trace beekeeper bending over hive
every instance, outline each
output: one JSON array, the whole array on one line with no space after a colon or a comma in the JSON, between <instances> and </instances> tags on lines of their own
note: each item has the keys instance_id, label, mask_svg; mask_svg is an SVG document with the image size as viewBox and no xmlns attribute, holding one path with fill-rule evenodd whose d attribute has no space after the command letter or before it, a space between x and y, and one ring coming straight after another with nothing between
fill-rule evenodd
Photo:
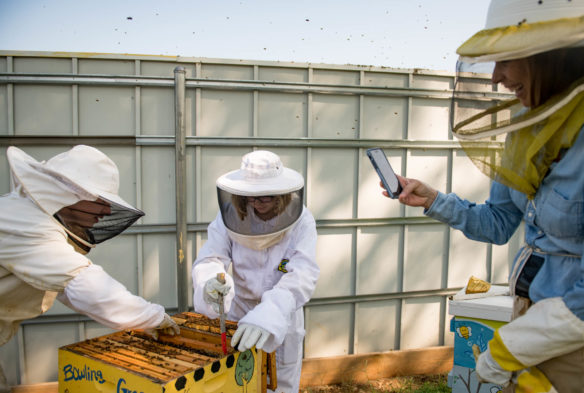
<instances>
[{"instance_id":1,"label":"beekeeper bending over hive","mask_svg":"<svg viewBox=\"0 0 584 393\"><path fill-rule=\"evenodd\" d=\"M130 205L118 196L119 174L115 163L100 151L92 147L79 145L46 161L39 162L16 147L9 147L7 153L12 182L12 192L0 197L0 345L5 344L16 332L20 321L36 317L49 309L56 298L72 309L88 316L104 325L117 330L136 328L146 329L155 337L160 330L170 334L178 333L178 328L161 305L151 303L133 294L85 256L96 245L121 233L144 214ZM7 390L6 382L0 367L0 391Z\"/></svg>"},{"instance_id":2,"label":"beekeeper bending over hive","mask_svg":"<svg viewBox=\"0 0 584 393\"><path fill-rule=\"evenodd\" d=\"M228 319L239 321L238 328L232 338L231 344L242 352L254 346L269 353L275 350L276 354L278 392L298 393L302 361L302 345L304 334L303 306L310 298L314 290L320 270L315 261L316 231L314 218L303 203L304 179L299 173L283 166L279 157L270 151L255 151L242 157L241 169L229 172L216 180L220 212L208 228L208 239L198 254L193 266L194 302L195 311L217 319L219 310L218 295L223 294ZM216 279L217 273L225 273L232 266L233 278L226 273L226 283L222 284Z\"/></svg>"}]
</instances>

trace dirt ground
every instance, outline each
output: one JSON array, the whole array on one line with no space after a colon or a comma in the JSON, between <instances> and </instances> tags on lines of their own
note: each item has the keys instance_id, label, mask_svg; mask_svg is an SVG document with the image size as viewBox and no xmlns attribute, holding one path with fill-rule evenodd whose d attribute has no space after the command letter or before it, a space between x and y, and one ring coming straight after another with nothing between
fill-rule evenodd
<instances>
[{"instance_id":1,"label":"dirt ground","mask_svg":"<svg viewBox=\"0 0 584 393\"><path fill-rule=\"evenodd\" d=\"M370 381L366 384L345 383L336 385L330 385L314 386L301 389L299 393L405 393L414 392L421 387L425 385L431 385L436 387L431 391L435 392L446 391L450 391L450 388L445 389L447 382L447 374L431 375L388 378Z\"/></svg>"}]
</instances>

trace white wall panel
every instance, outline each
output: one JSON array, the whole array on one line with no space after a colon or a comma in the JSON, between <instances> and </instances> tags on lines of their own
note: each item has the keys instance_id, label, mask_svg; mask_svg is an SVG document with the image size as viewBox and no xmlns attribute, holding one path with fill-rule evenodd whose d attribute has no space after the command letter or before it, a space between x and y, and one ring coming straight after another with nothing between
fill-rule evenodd
<instances>
[{"instance_id":1,"label":"white wall panel","mask_svg":"<svg viewBox=\"0 0 584 393\"><path fill-rule=\"evenodd\" d=\"M32 56L30 57L17 57L13 58L13 68L14 72L23 73L50 73L63 74L72 72L72 60L68 58L53 58L49 57L45 58L40 58Z\"/></svg>"},{"instance_id":2,"label":"white wall panel","mask_svg":"<svg viewBox=\"0 0 584 393\"><path fill-rule=\"evenodd\" d=\"M60 86L50 85L46 86L38 85L19 85L14 87L14 122L15 134L20 135L72 135L72 89L68 86Z\"/></svg>"},{"instance_id":3,"label":"white wall panel","mask_svg":"<svg viewBox=\"0 0 584 393\"><path fill-rule=\"evenodd\" d=\"M253 135L253 93L246 92L224 91L211 91L203 91L201 95L201 129L196 131L198 136L231 137L244 137Z\"/></svg>"},{"instance_id":4,"label":"white wall panel","mask_svg":"<svg viewBox=\"0 0 584 393\"><path fill-rule=\"evenodd\" d=\"M8 87L5 85L0 85L0 135L8 135L9 129L8 122L9 124L8 115ZM5 71L0 71L1 73Z\"/></svg>"},{"instance_id":5,"label":"white wall panel","mask_svg":"<svg viewBox=\"0 0 584 393\"><path fill-rule=\"evenodd\" d=\"M447 91L453 89L453 78L445 76L427 75L418 75L414 74L411 85L410 87L418 89L427 89L440 90ZM445 100L445 101L449 103L449 100Z\"/></svg>"},{"instance_id":6,"label":"white wall panel","mask_svg":"<svg viewBox=\"0 0 584 393\"><path fill-rule=\"evenodd\" d=\"M141 108L140 112L141 122L141 134L146 135L167 135L174 136L175 132L175 113L174 92L172 88L157 88L141 87Z\"/></svg>"},{"instance_id":7,"label":"white wall panel","mask_svg":"<svg viewBox=\"0 0 584 393\"><path fill-rule=\"evenodd\" d=\"M143 235L143 253L144 257L143 276L144 297L152 302L161 304L167 307L176 307L176 234L174 233L162 234Z\"/></svg>"},{"instance_id":8,"label":"white wall panel","mask_svg":"<svg viewBox=\"0 0 584 393\"><path fill-rule=\"evenodd\" d=\"M367 86L380 86L388 88L404 88L408 87L409 79L409 75L401 73L381 72L364 72L364 77L362 81L362 85Z\"/></svg>"},{"instance_id":9,"label":"white wall panel","mask_svg":"<svg viewBox=\"0 0 584 393\"><path fill-rule=\"evenodd\" d=\"M345 355L349 354L349 344L351 332L351 314L349 305L343 304L339 305L319 306L311 307L305 311L305 325L307 332L304 345L305 358L323 357Z\"/></svg>"},{"instance_id":10,"label":"white wall panel","mask_svg":"<svg viewBox=\"0 0 584 393\"><path fill-rule=\"evenodd\" d=\"M450 100L445 100L412 98L411 121L408 133L408 139L417 140L449 140L449 114Z\"/></svg>"},{"instance_id":11,"label":"white wall panel","mask_svg":"<svg viewBox=\"0 0 584 393\"><path fill-rule=\"evenodd\" d=\"M352 96L324 95L322 94L314 94L312 101L313 108L312 117L312 137L319 138L331 138L340 139L357 137L359 132L359 101L358 97Z\"/></svg>"},{"instance_id":12,"label":"white wall panel","mask_svg":"<svg viewBox=\"0 0 584 393\"><path fill-rule=\"evenodd\" d=\"M252 80L253 78L254 70L253 66L248 65L244 66L225 64L204 64L201 68L201 78L210 79L220 79L243 80Z\"/></svg>"},{"instance_id":13,"label":"white wall panel","mask_svg":"<svg viewBox=\"0 0 584 393\"><path fill-rule=\"evenodd\" d=\"M141 181L142 187L142 209L146 214L142 219L145 224L162 224L175 223L176 219L176 203L174 153L174 147L149 147L142 149L141 158L142 177Z\"/></svg>"},{"instance_id":14,"label":"white wall panel","mask_svg":"<svg viewBox=\"0 0 584 393\"><path fill-rule=\"evenodd\" d=\"M361 138L400 140L404 138L407 130L407 120L408 116L407 106L408 102L407 98L395 97L388 97L366 96L363 100L363 116L362 123Z\"/></svg>"},{"instance_id":15,"label":"white wall panel","mask_svg":"<svg viewBox=\"0 0 584 393\"><path fill-rule=\"evenodd\" d=\"M134 87L90 86L79 86L79 133L82 135L135 135L135 91Z\"/></svg>"},{"instance_id":16,"label":"white wall panel","mask_svg":"<svg viewBox=\"0 0 584 393\"><path fill-rule=\"evenodd\" d=\"M26 344L24 347L24 366L22 383L27 384L41 383L47 381L56 381L58 378L58 353L57 348L80 340L78 325L77 323L59 323L57 324L35 324L25 326L23 330L24 341Z\"/></svg>"},{"instance_id":17,"label":"white wall panel","mask_svg":"<svg viewBox=\"0 0 584 393\"><path fill-rule=\"evenodd\" d=\"M308 180L308 187L310 191L308 199L308 206L317 219L349 218L353 216L352 212L355 197L354 192L356 184L354 177L356 165L355 151L349 149L312 149L309 161L310 171L310 177Z\"/></svg>"},{"instance_id":18,"label":"white wall panel","mask_svg":"<svg viewBox=\"0 0 584 393\"><path fill-rule=\"evenodd\" d=\"M198 191L196 163L196 148L192 147L187 147L185 152L186 168L186 195L187 193L186 201L187 219L187 223L196 222L197 220L196 213L197 207Z\"/></svg>"},{"instance_id":19,"label":"white wall panel","mask_svg":"<svg viewBox=\"0 0 584 393\"><path fill-rule=\"evenodd\" d=\"M308 70L303 68L296 68L274 67L260 66L258 79L267 81L295 83L304 83L308 82Z\"/></svg>"},{"instance_id":20,"label":"white wall panel","mask_svg":"<svg viewBox=\"0 0 584 393\"><path fill-rule=\"evenodd\" d=\"M322 229L318 230L316 261L320 268L320 275L313 297L347 296L352 294L352 282L354 282L351 265L352 253L352 230L343 228L334 228L330 229Z\"/></svg>"},{"instance_id":21,"label":"white wall panel","mask_svg":"<svg viewBox=\"0 0 584 393\"><path fill-rule=\"evenodd\" d=\"M396 328L398 324L399 301L394 300L361 303L356 306L355 353L358 354L376 352L384 352L396 349Z\"/></svg>"},{"instance_id":22,"label":"white wall panel","mask_svg":"<svg viewBox=\"0 0 584 393\"><path fill-rule=\"evenodd\" d=\"M175 68L179 66L184 68L186 78L192 78L196 77L196 68L194 64L190 63L183 63L179 65L171 62L169 63L153 61L149 61L142 60L140 63L140 74L143 75L152 76L169 77L174 78L174 74Z\"/></svg>"},{"instance_id":23,"label":"white wall panel","mask_svg":"<svg viewBox=\"0 0 584 393\"><path fill-rule=\"evenodd\" d=\"M287 94L281 93L259 92L258 136L263 137L298 138L307 136L307 96L304 94Z\"/></svg>"},{"instance_id":24,"label":"white wall panel","mask_svg":"<svg viewBox=\"0 0 584 393\"><path fill-rule=\"evenodd\" d=\"M334 70L326 69L313 69L313 83L322 84L347 85L359 85L360 81L360 76L359 72L355 71Z\"/></svg>"},{"instance_id":25,"label":"white wall panel","mask_svg":"<svg viewBox=\"0 0 584 393\"><path fill-rule=\"evenodd\" d=\"M441 289L444 274L445 252L445 239L448 229L445 225L408 225L405 230L404 280L403 291L421 291L431 289Z\"/></svg>"},{"instance_id":26,"label":"white wall panel","mask_svg":"<svg viewBox=\"0 0 584 393\"><path fill-rule=\"evenodd\" d=\"M81 74L116 75L135 75L135 60L126 60L90 59L80 59L78 62L78 73Z\"/></svg>"},{"instance_id":27,"label":"white wall panel","mask_svg":"<svg viewBox=\"0 0 584 393\"><path fill-rule=\"evenodd\" d=\"M110 334L115 332L115 330L106 327L93 321L87 321L83 323L84 327L85 339L90 339L101 336Z\"/></svg>"},{"instance_id":28,"label":"white wall panel","mask_svg":"<svg viewBox=\"0 0 584 393\"><path fill-rule=\"evenodd\" d=\"M426 298L413 298L405 301L402 311L401 336L401 349L411 349L422 348L440 345L442 333L438 322L440 319L440 298L436 297L430 297Z\"/></svg>"},{"instance_id":29,"label":"white wall panel","mask_svg":"<svg viewBox=\"0 0 584 393\"><path fill-rule=\"evenodd\" d=\"M357 268L356 295L383 293L392 293L399 292L401 285L401 258L403 254L403 230L401 226L384 226L380 227L366 227L358 229L357 234Z\"/></svg>"}]
</instances>

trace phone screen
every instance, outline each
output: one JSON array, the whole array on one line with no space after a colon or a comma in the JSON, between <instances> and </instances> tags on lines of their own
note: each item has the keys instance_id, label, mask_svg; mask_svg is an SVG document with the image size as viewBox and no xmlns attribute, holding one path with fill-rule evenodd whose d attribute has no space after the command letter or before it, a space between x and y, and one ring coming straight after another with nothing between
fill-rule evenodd
<instances>
[{"instance_id":1,"label":"phone screen","mask_svg":"<svg viewBox=\"0 0 584 393\"><path fill-rule=\"evenodd\" d=\"M376 170L391 198L397 198L401 192L401 186L385 154L381 148L373 148L367 150L367 154L370 159L372 164Z\"/></svg>"}]
</instances>

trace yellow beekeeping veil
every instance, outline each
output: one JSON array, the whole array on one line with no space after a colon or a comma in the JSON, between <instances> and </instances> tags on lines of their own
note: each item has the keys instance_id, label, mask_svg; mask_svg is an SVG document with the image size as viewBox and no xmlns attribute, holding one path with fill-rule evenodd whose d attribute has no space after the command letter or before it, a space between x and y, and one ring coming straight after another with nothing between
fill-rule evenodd
<instances>
[{"instance_id":1,"label":"yellow beekeeping veil","mask_svg":"<svg viewBox=\"0 0 584 393\"><path fill-rule=\"evenodd\" d=\"M486 174L498 181L533 197L551 164L560 158L563 151L572 145L584 122L584 73L567 87L533 108L524 108L511 92L490 82L495 63L534 56L557 50L584 46L584 0L491 0L485 28L471 37L458 48L459 60L451 110L451 124L453 132L472 161ZM565 71L559 68L546 70L550 73Z\"/></svg>"}]
</instances>

